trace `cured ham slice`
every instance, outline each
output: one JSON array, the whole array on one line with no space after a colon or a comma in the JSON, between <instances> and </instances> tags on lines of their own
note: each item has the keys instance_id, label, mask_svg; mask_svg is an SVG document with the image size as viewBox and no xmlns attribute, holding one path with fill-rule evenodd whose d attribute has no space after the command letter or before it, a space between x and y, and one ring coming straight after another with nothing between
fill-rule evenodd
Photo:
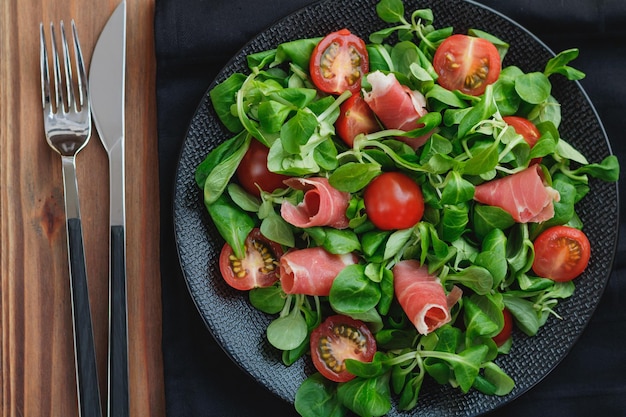
<instances>
[{"instance_id":1,"label":"cured ham slice","mask_svg":"<svg viewBox=\"0 0 626 417\"><path fill-rule=\"evenodd\" d=\"M372 90L364 94L364 99L382 123L388 129L397 129L406 131L410 131L424 126L417 123L418 119L427 113L426 106L426 99L420 92L411 90L406 86L401 85L392 73L386 75L379 71L375 71L367 75L367 81L371 84ZM424 144L431 135L426 135L418 138L414 138L398 137L398 139L406 143L415 150Z\"/></svg>"},{"instance_id":2,"label":"cured ham slice","mask_svg":"<svg viewBox=\"0 0 626 417\"><path fill-rule=\"evenodd\" d=\"M395 295L403 309L420 334L425 335L451 321L450 308L462 297L462 290L455 286L448 296L436 276L429 274L427 267L422 265L417 260L405 260L397 263L393 269Z\"/></svg>"},{"instance_id":3,"label":"cured ham slice","mask_svg":"<svg viewBox=\"0 0 626 417\"><path fill-rule=\"evenodd\" d=\"M483 204L499 207L510 213L514 220L520 223L534 222L538 223L551 219L554 215L554 202L560 201L560 195L558 191L546 185L540 165L534 164L522 171L509 176L490 181L476 186L475 190L474 199Z\"/></svg>"},{"instance_id":4,"label":"cured ham slice","mask_svg":"<svg viewBox=\"0 0 626 417\"><path fill-rule=\"evenodd\" d=\"M353 254L338 255L332 254L320 247L300 249L292 250L284 254L280 259L279 268L281 285L285 293L290 294L299 294L323 296L328 296L333 282L336 277L346 266L357 263L357 257Z\"/></svg>"},{"instance_id":5,"label":"cured ham slice","mask_svg":"<svg viewBox=\"0 0 626 417\"><path fill-rule=\"evenodd\" d=\"M303 228L317 226L328 226L340 229L348 227L349 221L345 214L348 207L350 198L349 193L339 191L331 186L326 178L321 177L315 178L300 178L294 177L283 181L286 185L292 188L305 191L303 201L296 206L291 203L286 201L281 204L281 216L289 223L297 227Z\"/></svg>"}]
</instances>

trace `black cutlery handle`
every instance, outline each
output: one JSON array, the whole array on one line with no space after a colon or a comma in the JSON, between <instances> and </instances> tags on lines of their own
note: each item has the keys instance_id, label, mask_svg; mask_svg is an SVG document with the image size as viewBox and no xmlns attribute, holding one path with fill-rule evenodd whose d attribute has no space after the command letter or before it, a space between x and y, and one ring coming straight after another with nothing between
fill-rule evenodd
<instances>
[{"instance_id":1,"label":"black cutlery handle","mask_svg":"<svg viewBox=\"0 0 626 417\"><path fill-rule=\"evenodd\" d=\"M111 266L110 289L110 338L109 343L110 347L109 356L109 417L129 417L128 352L127 307L126 282L125 245L124 227L113 225L111 229Z\"/></svg>"},{"instance_id":2,"label":"black cutlery handle","mask_svg":"<svg viewBox=\"0 0 626 417\"><path fill-rule=\"evenodd\" d=\"M75 357L76 358L78 395L81 417L98 417L102 416L94 340L89 299L81 220L77 218L71 218L67 220L68 226L68 238L71 288L72 294L72 314L74 322Z\"/></svg>"}]
</instances>

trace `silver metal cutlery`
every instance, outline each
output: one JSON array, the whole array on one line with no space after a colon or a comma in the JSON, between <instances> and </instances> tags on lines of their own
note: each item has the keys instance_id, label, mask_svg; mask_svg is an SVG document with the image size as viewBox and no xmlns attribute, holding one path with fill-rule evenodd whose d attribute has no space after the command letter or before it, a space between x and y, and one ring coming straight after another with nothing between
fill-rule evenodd
<instances>
[{"instance_id":1,"label":"silver metal cutlery","mask_svg":"<svg viewBox=\"0 0 626 417\"><path fill-rule=\"evenodd\" d=\"M89 83L93 116L99 137L108 154L109 160L110 204L110 266L109 289L109 346L108 369L108 416L125 417L129 415L128 366L128 336L126 278L125 200L125 173L124 166L125 124L124 119L126 23L126 2L122 0L109 19L98 40L91 59Z\"/></svg>"},{"instance_id":2,"label":"silver metal cutlery","mask_svg":"<svg viewBox=\"0 0 626 417\"><path fill-rule=\"evenodd\" d=\"M90 77L88 82L75 24L72 20L72 30L74 50L73 59L69 49L63 22L60 22L62 61L59 56L54 25L50 25L51 64L50 65L43 24L40 25L40 54L41 80L44 127L48 144L61 155L62 160L67 231L77 388L80 417L101 417L102 413L89 297L76 173L76 155L90 141L92 116L100 138L109 156L110 206L109 336L108 357L107 416L129 417L128 338L126 275L124 141L124 109L126 26L126 2L122 0L109 19L98 40L91 59ZM72 69L72 59L76 63Z\"/></svg>"},{"instance_id":3,"label":"silver metal cutlery","mask_svg":"<svg viewBox=\"0 0 626 417\"><path fill-rule=\"evenodd\" d=\"M76 78L75 82L71 63L72 59L69 49L63 22L60 23L61 41L63 61L59 60L55 31L52 22L50 26L53 80L51 80L49 60L43 24L40 24L40 64L44 128L48 144L61 155L63 174L70 279L77 389L80 416L97 417L102 415L98 382L94 339L87 283L87 274L85 260L75 159L78 152L86 146L91 134L91 119L89 95L83 58L75 25L72 20L72 29Z\"/></svg>"}]
</instances>

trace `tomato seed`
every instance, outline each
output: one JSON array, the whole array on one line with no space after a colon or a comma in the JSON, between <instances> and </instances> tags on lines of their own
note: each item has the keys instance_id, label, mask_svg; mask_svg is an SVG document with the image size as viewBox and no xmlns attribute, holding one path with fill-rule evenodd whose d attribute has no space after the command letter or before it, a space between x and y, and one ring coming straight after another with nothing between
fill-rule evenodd
<instances>
[{"instance_id":1,"label":"tomato seed","mask_svg":"<svg viewBox=\"0 0 626 417\"><path fill-rule=\"evenodd\" d=\"M487 58L484 58L480 60L481 66L472 73L467 75L465 79L464 86L469 89L477 88L481 86L487 78L489 71L489 62Z\"/></svg>"},{"instance_id":2,"label":"tomato seed","mask_svg":"<svg viewBox=\"0 0 626 417\"><path fill-rule=\"evenodd\" d=\"M361 57L357 50L353 47L351 47L350 50L351 65L353 69L349 77L345 77L349 85L355 84L361 78L362 74L360 69L361 67Z\"/></svg>"},{"instance_id":3,"label":"tomato seed","mask_svg":"<svg viewBox=\"0 0 626 417\"><path fill-rule=\"evenodd\" d=\"M581 248L577 241L568 239L564 239L565 241L563 245L567 247L568 253L567 262L563 265L566 270L571 270L576 267L579 261L582 257Z\"/></svg>"},{"instance_id":4,"label":"tomato seed","mask_svg":"<svg viewBox=\"0 0 626 417\"><path fill-rule=\"evenodd\" d=\"M256 251L261 255L263 262L263 266L259 270L263 273L267 274L276 270L277 262L275 258L275 255L270 248L261 241L255 240L252 242Z\"/></svg>"},{"instance_id":5,"label":"tomato seed","mask_svg":"<svg viewBox=\"0 0 626 417\"><path fill-rule=\"evenodd\" d=\"M460 66L460 64L456 62L455 56L452 54L448 52L445 55L445 59L448 67L452 69L458 69Z\"/></svg>"},{"instance_id":6,"label":"tomato seed","mask_svg":"<svg viewBox=\"0 0 626 417\"><path fill-rule=\"evenodd\" d=\"M233 254L232 253L229 257L230 265L233 272L237 278L245 278L246 274L246 272L245 268L243 268L242 262Z\"/></svg>"},{"instance_id":7,"label":"tomato seed","mask_svg":"<svg viewBox=\"0 0 626 417\"><path fill-rule=\"evenodd\" d=\"M334 76L332 69L333 64L336 58L340 48L336 42L332 42L328 47L323 53L321 58L320 67L322 71L322 76L327 79L333 78Z\"/></svg>"},{"instance_id":8,"label":"tomato seed","mask_svg":"<svg viewBox=\"0 0 626 417\"><path fill-rule=\"evenodd\" d=\"M570 241L568 245L568 248L570 252L571 256L571 258L575 259L576 261L580 259L581 257L581 252L579 244L575 241Z\"/></svg>"},{"instance_id":9,"label":"tomato seed","mask_svg":"<svg viewBox=\"0 0 626 417\"><path fill-rule=\"evenodd\" d=\"M337 360L333 354L332 350L331 341L326 337L322 337L319 342L319 349L321 353L320 356L328 368L337 373L339 373L345 370L345 364ZM337 330L335 327L335 334Z\"/></svg>"}]
</instances>

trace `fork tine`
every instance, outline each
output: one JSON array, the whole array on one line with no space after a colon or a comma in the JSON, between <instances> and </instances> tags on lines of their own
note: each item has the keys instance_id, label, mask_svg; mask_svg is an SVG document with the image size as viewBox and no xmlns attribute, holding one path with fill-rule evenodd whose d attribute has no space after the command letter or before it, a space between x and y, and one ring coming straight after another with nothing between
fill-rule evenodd
<instances>
[{"instance_id":1,"label":"fork tine","mask_svg":"<svg viewBox=\"0 0 626 417\"><path fill-rule=\"evenodd\" d=\"M73 81L73 76L71 62L69 53L69 49L65 32L64 22L62 20L60 23L61 40L63 56L64 63L65 83L67 98L67 106L68 112L72 107L76 110L74 86Z\"/></svg>"},{"instance_id":2,"label":"fork tine","mask_svg":"<svg viewBox=\"0 0 626 417\"><path fill-rule=\"evenodd\" d=\"M45 111L47 106L49 112L51 112L50 99L50 82L47 50L46 46L44 28L43 23L40 23L40 64L41 76L42 106Z\"/></svg>"},{"instance_id":3,"label":"fork tine","mask_svg":"<svg viewBox=\"0 0 626 417\"><path fill-rule=\"evenodd\" d=\"M55 84L54 86L55 96L54 100L55 106L55 111L58 111L60 109L65 113L64 101L65 103L64 96L61 81L61 74L59 58L57 49L57 45L54 27L54 25L51 21L50 25L52 53L53 68Z\"/></svg>"},{"instance_id":4,"label":"fork tine","mask_svg":"<svg viewBox=\"0 0 626 417\"><path fill-rule=\"evenodd\" d=\"M81 107L85 106L89 107L88 91L87 78L84 63L82 52L77 32L76 26L74 20L71 21L75 56L76 56L77 80L77 84L78 88L79 96L78 100Z\"/></svg>"}]
</instances>

